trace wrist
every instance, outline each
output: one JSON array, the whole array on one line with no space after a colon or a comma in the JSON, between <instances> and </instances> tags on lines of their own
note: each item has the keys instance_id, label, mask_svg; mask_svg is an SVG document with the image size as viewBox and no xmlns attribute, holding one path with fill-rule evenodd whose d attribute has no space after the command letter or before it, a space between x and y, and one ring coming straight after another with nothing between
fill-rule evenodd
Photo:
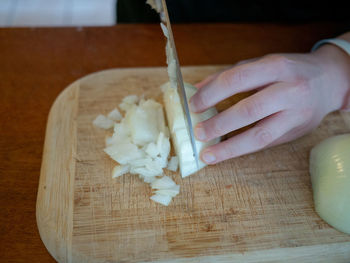
<instances>
[{"instance_id":1,"label":"wrist","mask_svg":"<svg viewBox=\"0 0 350 263\"><path fill-rule=\"evenodd\" d=\"M315 51L312 54L316 56L319 60L320 67L326 77L325 85L327 85L326 89L329 89L329 95L328 99L330 103L330 111L341 110L350 110L350 55L346 53L343 49L335 45L327 43L321 46Z\"/></svg>"}]
</instances>

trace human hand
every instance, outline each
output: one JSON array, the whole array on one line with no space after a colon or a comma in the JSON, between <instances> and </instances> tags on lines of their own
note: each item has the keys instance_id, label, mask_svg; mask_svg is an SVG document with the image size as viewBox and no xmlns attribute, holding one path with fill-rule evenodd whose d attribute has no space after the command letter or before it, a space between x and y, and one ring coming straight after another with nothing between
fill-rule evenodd
<instances>
[{"instance_id":1,"label":"human hand","mask_svg":"<svg viewBox=\"0 0 350 263\"><path fill-rule=\"evenodd\" d=\"M210 119L200 123L194 129L197 140L208 141L256 122L255 126L227 140L204 149L201 154L201 159L208 164L213 164L221 161L257 151L265 148L293 140L309 132L318 126L322 119L329 113L344 107L350 91L350 57L337 47L330 45L324 45L314 52L305 54L280 54L268 55L261 58L242 62L228 70L214 75L197 84L198 92L190 99L190 107L193 112L201 112L223 100L238 93L254 90L258 91Z\"/></svg>"}]
</instances>

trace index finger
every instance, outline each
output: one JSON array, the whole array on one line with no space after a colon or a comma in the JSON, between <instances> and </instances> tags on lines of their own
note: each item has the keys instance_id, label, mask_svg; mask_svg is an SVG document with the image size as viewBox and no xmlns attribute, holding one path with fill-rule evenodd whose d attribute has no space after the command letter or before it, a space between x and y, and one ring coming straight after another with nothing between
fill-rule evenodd
<instances>
[{"instance_id":1,"label":"index finger","mask_svg":"<svg viewBox=\"0 0 350 263\"><path fill-rule=\"evenodd\" d=\"M226 71L219 73L215 78L199 89L195 95L193 95L190 101L190 107L192 112L201 112L215 105L219 102L233 95L238 93L256 89L262 86L274 83L280 79L281 71L285 62L285 58L282 56L277 55L273 56L268 56L261 59L234 67Z\"/></svg>"}]
</instances>

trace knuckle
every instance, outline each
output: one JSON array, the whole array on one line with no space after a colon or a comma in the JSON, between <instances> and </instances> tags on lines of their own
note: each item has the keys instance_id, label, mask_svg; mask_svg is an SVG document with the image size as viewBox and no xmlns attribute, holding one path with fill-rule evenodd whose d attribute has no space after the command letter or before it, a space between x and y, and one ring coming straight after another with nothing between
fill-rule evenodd
<instances>
[{"instance_id":1,"label":"knuckle","mask_svg":"<svg viewBox=\"0 0 350 263\"><path fill-rule=\"evenodd\" d=\"M268 145L273 142L273 137L272 133L268 129L260 127L258 127L256 131L254 133L254 139L256 143L259 148L262 148Z\"/></svg>"},{"instance_id":2,"label":"knuckle","mask_svg":"<svg viewBox=\"0 0 350 263\"><path fill-rule=\"evenodd\" d=\"M232 83L232 78L233 70L227 70L229 71L225 71L221 73L220 73L217 79L218 79L218 81L222 87L227 88L231 87Z\"/></svg>"},{"instance_id":3,"label":"knuckle","mask_svg":"<svg viewBox=\"0 0 350 263\"><path fill-rule=\"evenodd\" d=\"M241 69L237 69L233 71L233 81L237 83L241 83L245 82L247 73L245 70Z\"/></svg>"},{"instance_id":4,"label":"knuckle","mask_svg":"<svg viewBox=\"0 0 350 263\"><path fill-rule=\"evenodd\" d=\"M249 77L249 71L246 66L245 68L243 65L243 67L235 68L237 69L233 70L232 78L232 82L237 83L237 85L241 85L241 84L246 82Z\"/></svg>"},{"instance_id":5,"label":"knuckle","mask_svg":"<svg viewBox=\"0 0 350 263\"><path fill-rule=\"evenodd\" d=\"M210 127L212 127L212 135L213 137L217 137L221 136L225 134L225 127L224 123L218 120L214 120L213 123L210 123Z\"/></svg>"},{"instance_id":6,"label":"knuckle","mask_svg":"<svg viewBox=\"0 0 350 263\"><path fill-rule=\"evenodd\" d=\"M227 89L233 88L231 87L234 85L240 85L240 84L245 82L248 76L248 71L245 69L241 67L235 67L230 70L222 72L218 77L218 81L219 81L221 86Z\"/></svg>"},{"instance_id":7,"label":"knuckle","mask_svg":"<svg viewBox=\"0 0 350 263\"><path fill-rule=\"evenodd\" d=\"M253 100L248 100L250 101L246 101L239 106L239 114L249 119L255 119L259 114L262 111L263 107L260 103Z\"/></svg>"},{"instance_id":8,"label":"knuckle","mask_svg":"<svg viewBox=\"0 0 350 263\"><path fill-rule=\"evenodd\" d=\"M286 56L279 54L270 54L272 55L268 55L265 57L269 59L277 65L280 66L284 66L288 65L289 61L289 60Z\"/></svg>"},{"instance_id":9,"label":"knuckle","mask_svg":"<svg viewBox=\"0 0 350 263\"><path fill-rule=\"evenodd\" d=\"M293 61L289 58L286 56L282 54L269 54L271 55L266 55L265 58L266 59L270 61L274 67L276 71L276 74L282 75L286 73L293 73L293 66L292 68Z\"/></svg>"},{"instance_id":10,"label":"knuckle","mask_svg":"<svg viewBox=\"0 0 350 263\"><path fill-rule=\"evenodd\" d=\"M196 100L196 104L197 108L201 109L206 107L210 106L210 97L206 91L205 93L203 89L203 91L199 90L198 93Z\"/></svg>"},{"instance_id":11,"label":"knuckle","mask_svg":"<svg viewBox=\"0 0 350 263\"><path fill-rule=\"evenodd\" d=\"M299 79L296 84L296 95L299 96L308 97L310 95L311 91L311 86L309 82L304 79Z\"/></svg>"}]
</instances>

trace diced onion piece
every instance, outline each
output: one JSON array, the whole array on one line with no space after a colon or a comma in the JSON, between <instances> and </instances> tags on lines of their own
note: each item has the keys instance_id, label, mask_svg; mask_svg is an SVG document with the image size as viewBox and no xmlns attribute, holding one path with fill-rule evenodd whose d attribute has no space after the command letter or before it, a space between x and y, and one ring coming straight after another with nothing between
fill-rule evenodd
<instances>
[{"instance_id":1,"label":"diced onion piece","mask_svg":"<svg viewBox=\"0 0 350 263\"><path fill-rule=\"evenodd\" d=\"M162 148L162 145L164 137L164 133L160 132L157 139L157 150L160 152Z\"/></svg>"},{"instance_id":2,"label":"diced onion piece","mask_svg":"<svg viewBox=\"0 0 350 263\"><path fill-rule=\"evenodd\" d=\"M151 185L152 189L168 189L173 187L177 185L176 184L171 178L167 176L163 176L163 177L154 181Z\"/></svg>"},{"instance_id":3,"label":"diced onion piece","mask_svg":"<svg viewBox=\"0 0 350 263\"><path fill-rule=\"evenodd\" d=\"M123 111L127 111L131 109L138 101L138 97L135 95L131 95L124 97L121 104L119 104L119 108L123 110Z\"/></svg>"},{"instance_id":4,"label":"diced onion piece","mask_svg":"<svg viewBox=\"0 0 350 263\"><path fill-rule=\"evenodd\" d=\"M107 136L105 142L106 146L110 146L111 145L115 142L116 137L110 136L112 137Z\"/></svg>"},{"instance_id":5,"label":"diced onion piece","mask_svg":"<svg viewBox=\"0 0 350 263\"><path fill-rule=\"evenodd\" d=\"M167 158L164 158L159 156L155 158L154 161L155 162L162 168L166 168L167 166L168 161Z\"/></svg>"},{"instance_id":6,"label":"diced onion piece","mask_svg":"<svg viewBox=\"0 0 350 263\"><path fill-rule=\"evenodd\" d=\"M155 174L160 175L163 173L162 167L155 161L153 161L147 164L146 165L145 167L149 170L154 172Z\"/></svg>"},{"instance_id":7,"label":"diced onion piece","mask_svg":"<svg viewBox=\"0 0 350 263\"><path fill-rule=\"evenodd\" d=\"M97 127L104 129L107 129L105 130L112 128L114 125L114 121L113 121L109 119L103 115L101 115L101 114L97 116L93 122L93 124Z\"/></svg>"},{"instance_id":8,"label":"diced onion piece","mask_svg":"<svg viewBox=\"0 0 350 263\"><path fill-rule=\"evenodd\" d=\"M134 167L143 167L152 162L152 159L150 157L146 157L144 158L133 160L131 165Z\"/></svg>"},{"instance_id":9,"label":"diced onion piece","mask_svg":"<svg viewBox=\"0 0 350 263\"><path fill-rule=\"evenodd\" d=\"M174 187L168 189L164 189L156 190L155 193L156 194L168 195L172 197L174 197L179 194L180 188L180 186L178 185L177 185L173 186Z\"/></svg>"},{"instance_id":10,"label":"diced onion piece","mask_svg":"<svg viewBox=\"0 0 350 263\"><path fill-rule=\"evenodd\" d=\"M115 109L110 112L107 116L108 119L115 121L120 121L122 118L122 116L118 109L115 108Z\"/></svg>"},{"instance_id":11,"label":"diced onion piece","mask_svg":"<svg viewBox=\"0 0 350 263\"><path fill-rule=\"evenodd\" d=\"M131 143L127 142L119 144L114 144L104 149L105 152L114 160L121 164L125 164L132 163L133 160L140 159L144 157L144 156L143 152L139 150L137 146Z\"/></svg>"},{"instance_id":12,"label":"diced onion piece","mask_svg":"<svg viewBox=\"0 0 350 263\"><path fill-rule=\"evenodd\" d=\"M176 172L178 168L179 162L178 158L177 156L173 156L168 163L167 169L171 171Z\"/></svg>"},{"instance_id":13,"label":"diced onion piece","mask_svg":"<svg viewBox=\"0 0 350 263\"><path fill-rule=\"evenodd\" d=\"M150 199L165 206L168 206L172 199L172 197L168 195L165 195L157 194L152 196L151 195Z\"/></svg>"},{"instance_id":14,"label":"diced onion piece","mask_svg":"<svg viewBox=\"0 0 350 263\"><path fill-rule=\"evenodd\" d=\"M169 83L163 85L162 89L164 93L164 103L165 105L167 118L174 147L179 160L180 169L182 177L185 177L191 174L206 166L206 164L199 160L199 169L197 167L193 154L190 137L187 131L185 119L177 89L171 87ZM208 119L216 115L217 113L216 109L213 107L204 112L199 114L191 113L191 117L193 128L198 123ZM208 142L195 141L198 154L203 149L211 145L218 143L221 140L218 138ZM197 90L195 87L189 84L185 83L185 89L188 101L194 94Z\"/></svg>"},{"instance_id":15,"label":"diced onion piece","mask_svg":"<svg viewBox=\"0 0 350 263\"><path fill-rule=\"evenodd\" d=\"M122 101L122 102L130 104L136 104L138 101L139 100L137 95L129 95L125 97L124 97Z\"/></svg>"},{"instance_id":16,"label":"diced onion piece","mask_svg":"<svg viewBox=\"0 0 350 263\"><path fill-rule=\"evenodd\" d=\"M151 183L155 181L156 179L156 177L148 176L150 177L143 177L144 182L147 183Z\"/></svg>"},{"instance_id":17,"label":"diced onion piece","mask_svg":"<svg viewBox=\"0 0 350 263\"><path fill-rule=\"evenodd\" d=\"M152 142L148 144L145 151L146 151L147 154L153 158L158 157L156 156L160 153L158 148L154 142Z\"/></svg>"},{"instance_id":18,"label":"diced onion piece","mask_svg":"<svg viewBox=\"0 0 350 263\"><path fill-rule=\"evenodd\" d=\"M163 111L163 107L158 107L157 112L157 116L156 116L158 123L158 130L164 134L164 136L168 137L170 136L168 128L166 125L165 121L165 117Z\"/></svg>"},{"instance_id":19,"label":"diced onion piece","mask_svg":"<svg viewBox=\"0 0 350 263\"><path fill-rule=\"evenodd\" d=\"M160 157L165 160L167 160L170 153L170 142L168 137L163 137L163 142L161 143L160 152Z\"/></svg>"},{"instance_id":20,"label":"diced onion piece","mask_svg":"<svg viewBox=\"0 0 350 263\"><path fill-rule=\"evenodd\" d=\"M105 140L106 146L110 146L114 144L121 144L127 142L131 142L130 138L126 136L122 135L123 136L119 136L115 133L114 132L113 136L109 137L108 135L106 138L106 142Z\"/></svg>"},{"instance_id":21,"label":"diced onion piece","mask_svg":"<svg viewBox=\"0 0 350 263\"><path fill-rule=\"evenodd\" d=\"M165 24L161 22L160 25L164 35L166 38L169 38L169 33L167 28Z\"/></svg>"},{"instance_id":22,"label":"diced onion piece","mask_svg":"<svg viewBox=\"0 0 350 263\"><path fill-rule=\"evenodd\" d=\"M113 136L115 136L123 140L131 135L131 133L130 129L124 120L119 123L116 123L114 126L114 132Z\"/></svg>"},{"instance_id":23,"label":"diced onion piece","mask_svg":"<svg viewBox=\"0 0 350 263\"><path fill-rule=\"evenodd\" d=\"M310 155L310 170L315 208L320 217L335 228L343 232L350 234L350 134L343 134L326 139L313 148Z\"/></svg>"},{"instance_id":24,"label":"diced onion piece","mask_svg":"<svg viewBox=\"0 0 350 263\"><path fill-rule=\"evenodd\" d=\"M141 104L137 107L135 106L128 110L125 118L126 122L130 129L133 142L137 145L144 145L148 143L153 142L156 140L159 133L158 128L157 113L157 109L162 106L158 103L157 103L152 100L148 100Z\"/></svg>"},{"instance_id":25,"label":"diced onion piece","mask_svg":"<svg viewBox=\"0 0 350 263\"><path fill-rule=\"evenodd\" d=\"M112 172L112 177L115 178L116 178L125 174L129 172L130 170L130 166L128 165L118 165L116 166L115 166Z\"/></svg>"},{"instance_id":26,"label":"diced onion piece","mask_svg":"<svg viewBox=\"0 0 350 263\"><path fill-rule=\"evenodd\" d=\"M160 176L162 173L162 171L160 172L156 170L149 169L145 167L132 167L130 170L131 173L134 174L138 174L143 176L144 177L151 177Z\"/></svg>"},{"instance_id":27,"label":"diced onion piece","mask_svg":"<svg viewBox=\"0 0 350 263\"><path fill-rule=\"evenodd\" d=\"M132 108L134 104L131 104L123 102L118 105L120 109L126 112Z\"/></svg>"}]
</instances>

